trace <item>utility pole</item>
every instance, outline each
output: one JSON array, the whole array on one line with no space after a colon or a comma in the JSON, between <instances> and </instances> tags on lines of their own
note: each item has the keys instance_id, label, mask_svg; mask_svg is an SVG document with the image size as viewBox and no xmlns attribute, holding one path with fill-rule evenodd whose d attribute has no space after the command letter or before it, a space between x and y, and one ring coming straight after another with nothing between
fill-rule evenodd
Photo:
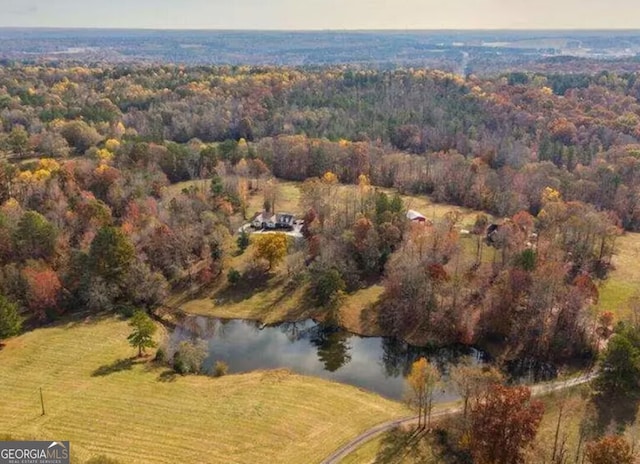
<instances>
[{"instance_id":1,"label":"utility pole","mask_svg":"<svg viewBox=\"0 0 640 464\"><path fill-rule=\"evenodd\" d=\"M43 398L42 387L40 387L40 398L41 402L42 414L44 417L45 413L44 401Z\"/></svg>"}]
</instances>

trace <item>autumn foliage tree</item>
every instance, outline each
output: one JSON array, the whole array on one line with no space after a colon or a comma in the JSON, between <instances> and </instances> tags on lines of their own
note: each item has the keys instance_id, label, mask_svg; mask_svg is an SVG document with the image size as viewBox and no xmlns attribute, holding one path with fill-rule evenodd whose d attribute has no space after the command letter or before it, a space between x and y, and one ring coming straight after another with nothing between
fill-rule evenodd
<instances>
[{"instance_id":1,"label":"autumn foliage tree","mask_svg":"<svg viewBox=\"0 0 640 464\"><path fill-rule=\"evenodd\" d=\"M457 233L445 225L433 226L415 225L402 245L391 257L386 267L385 291L381 311L381 318L387 326L396 333L405 333L419 327L433 336L435 341L451 340L451 332L455 325L452 320L455 316L455 311L444 311L443 308L449 303L446 288L451 279L445 266L457 250L458 238Z\"/></svg>"},{"instance_id":2,"label":"autumn foliage tree","mask_svg":"<svg viewBox=\"0 0 640 464\"><path fill-rule=\"evenodd\" d=\"M425 358L423 356L412 364L411 369L407 378L407 383L409 387L408 395L408 403L418 409L418 427L421 428L430 426L432 407L433 409L433 398L436 386L440 379L440 375L436 367Z\"/></svg>"},{"instance_id":3,"label":"autumn foliage tree","mask_svg":"<svg viewBox=\"0 0 640 464\"><path fill-rule=\"evenodd\" d=\"M102 137L95 129L83 121L78 120L66 123L61 129L61 135L63 136L70 146L74 148L77 154L83 154L88 149L98 143Z\"/></svg>"},{"instance_id":4,"label":"autumn foliage tree","mask_svg":"<svg viewBox=\"0 0 640 464\"><path fill-rule=\"evenodd\" d=\"M630 445L623 437L615 435L609 435L595 441L588 443L586 447L586 459L589 464L634 464L634 454Z\"/></svg>"},{"instance_id":5,"label":"autumn foliage tree","mask_svg":"<svg viewBox=\"0 0 640 464\"><path fill-rule=\"evenodd\" d=\"M255 240L253 257L257 260L265 260L268 264L268 270L271 270L272 268L283 260L287 253L288 245L288 241L287 236L283 233L269 233L257 236Z\"/></svg>"},{"instance_id":6,"label":"autumn foliage tree","mask_svg":"<svg viewBox=\"0 0 640 464\"><path fill-rule=\"evenodd\" d=\"M36 318L40 320L44 320L50 312L58 307L62 286L59 278L55 271L47 267L37 266L24 268L23 274L26 285L26 300L29 309Z\"/></svg>"},{"instance_id":7,"label":"autumn foliage tree","mask_svg":"<svg viewBox=\"0 0 640 464\"><path fill-rule=\"evenodd\" d=\"M496 368L487 366L475 365L471 359L467 358L451 368L450 376L450 380L455 390L463 399L463 418L466 420L470 403L474 404L481 399L492 385L502 381L502 374Z\"/></svg>"},{"instance_id":8,"label":"autumn foliage tree","mask_svg":"<svg viewBox=\"0 0 640 464\"><path fill-rule=\"evenodd\" d=\"M519 464L524 462L524 449L532 443L537 433L544 411L544 406L540 401L532 400L530 389L524 386L510 387L494 384L489 390L482 400L473 407L471 413L472 429L471 442L471 452L477 464Z\"/></svg>"}]
</instances>

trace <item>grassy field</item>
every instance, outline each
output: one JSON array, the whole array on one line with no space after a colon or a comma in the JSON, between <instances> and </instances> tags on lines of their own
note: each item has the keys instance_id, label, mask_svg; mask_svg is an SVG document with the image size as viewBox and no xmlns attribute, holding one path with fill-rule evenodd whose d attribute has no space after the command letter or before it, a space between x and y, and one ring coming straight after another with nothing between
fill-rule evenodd
<instances>
[{"instance_id":1,"label":"grassy field","mask_svg":"<svg viewBox=\"0 0 640 464\"><path fill-rule=\"evenodd\" d=\"M39 329L10 340L0 352L0 435L9 434L15 439L70 440L75 462L82 462L93 456L106 455L125 463L149 462L158 463L193 462L247 463L252 462L288 463L316 463L364 429L390 418L408 414L403 406L352 387L280 371L258 372L214 378L199 376L173 377L163 368L128 358L135 353L126 343L127 323L113 318L85 320ZM46 416L41 416L39 394L40 386L44 393Z\"/></svg>"},{"instance_id":2,"label":"grassy field","mask_svg":"<svg viewBox=\"0 0 640 464\"><path fill-rule=\"evenodd\" d=\"M277 212L286 212L301 215L304 213L300 205L300 198L301 194L300 187L301 184L296 182L292 182L278 181L278 192L274 208ZM249 199L248 212L250 216L257 212L262 211L264 202L263 194L252 194Z\"/></svg>"},{"instance_id":3,"label":"grassy field","mask_svg":"<svg viewBox=\"0 0 640 464\"><path fill-rule=\"evenodd\" d=\"M210 187L210 179L197 179L193 180L175 183L168 186L164 192L164 196L169 200L181 193L185 189L192 187L195 187L203 191L207 191Z\"/></svg>"},{"instance_id":4,"label":"grassy field","mask_svg":"<svg viewBox=\"0 0 640 464\"><path fill-rule=\"evenodd\" d=\"M617 239L617 253L614 257L613 262L615 268L610 274L607 280L604 281L600 287L599 309L612 311L621 319L629 317L629 298L640 292L640 233L627 233Z\"/></svg>"},{"instance_id":5,"label":"grassy field","mask_svg":"<svg viewBox=\"0 0 640 464\"><path fill-rule=\"evenodd\" d=\"M613 261L615 269L610 273L609 278L601 283L598 310L611 310L621 319L629 318L629 298L640 291L640 233L627 233L616 240L618 251ZM433 203L426 195L419 195L413 196L403 195L402 198L406 207L420 212L429 219L436 220L443 218L449 211L457 211L460 215L459 227L471 229L478 211L447 204ZM298 214L303 214L299 205L300 193L300 183L292 182L280 182L280 190L281 204L285 210ZM461 241L464 251L463 256L471 257L475 250L475 237L466 237L462 236ZM483 261L488 263L492 260L495 249L484 246ZM250 211L259 211L261 204L261 196L255 195L252 201ZM339 186L344 196L354 186L343 185ZM389 189L379 189L389 194L393 194L395 190ZM365 301L362 307L372 304L375 300ZM358 296L355 300L362 301L362 297ZM364 292L372 295L376 292Z\"/></svg>"},{"instance_id":6,"label":"grassy field","mask_svg":"<svg viewBox=\"0 0 640 464\"><path fill-rule=\"evenodd\" d=\"M202 295L178 304L181 309L189 313L228 319L236 318L260 321L267 324L311 318L322 318L323 312L308 307L304 300L306 285L301 285L289 290L283 284L285 277L282 272L271 276L262 287L235 291L231 291L224 282ZM379 333L374 310L370 311L384 291L382 285L374 285L345 296L339 310L340 323L346 330L363 335L375 335Z\"/></svg>"},{"instance_id":7,"label":"grassy field","mask_svg":"<svg viewBox=\"0 0 640 464\"><path fill-rule=\"evenodd\" d=\"M461 219L460 223L462 227L471 227L478 211L453 205L434 203L425 195L410 196L406 195L400 195L407 209L417 210L429 219L440 219L447 213L454 210L459 212ZM300 203L302 182L286 181L278 181L278 192L276 202L274 206L276 211L281 211L301 215L305 212ZM167 187L165 195L170 199L185 189L193 186L206 191L209 187L210 180L193 180L173 184ZM249 216L262 210L264 199L262 193L254 193L249 196L247 211ZM348 195L356 187L352 185L339 184L339 195ZM395 193L394 189L375 187L379 190L391 195Z\"/></svg>"},{"instance_id":8,"label":"grassy field","mask_svg":"<svg viewBox=\"0 0 640 464\"><path fill-rule=\"evenodd\" d=\"M382 434L367 442L363 445L347 456L342 460L341 464L371 464L375 463L377 455L382 444L382 441L387 434Z\"/></svg>"},{"instance_id":9,"label":"grassy field","mask_svg":"<svg viewBox=\"0 0 640 464\"><path fill-rule=\"evenodd\" d=\"M433 454L428 437L416 435L414 429L410 428L403 428L390 431L377 436L360 447L352 453L346 456L341 462L341 464L441 464L443 461Z\"/></svg>"},{"instance_id":10,"label":"grassy field","mask_svg":"<svg viewBox=\"0 0 640 464\"><path fill-rule=\"evenodd\" d=\"M278 273L273 273L265 282L251 288L231 289L224 281L206 296L190 300L180 306L182 310L190 313L204 315L212 315L223 318L235 318L257 320L266 323L274 323L280 321L293 321L312 316L312 311L305 310L302 301L304 294L304 287L299 287L288 289L284 287L284 276Z\"/></svg>"},{"instance_id":11,"label":"grassy field","mask_svg":"<svg viewBox=\"0 0 640 464\"><path fill-rule=\"evenodd\" d=\"M473 210L452 205L434 203L426 196L411 196L403 195L401 196L407 209L412 209L420 212L429 219L440 219L447 213L453 210L458 211L461 219L460 223L462 227L471 227L478 212ZM300 201L301 195L300 182L289 182L279 181L279 186L278 195L275 207L276 211L284 211L300 215L304 214L304 210L301 206ZM262 210L263 198L261 194L255 194L250 197L248 210L251 214ZM345 195L349 195L356 186L342 184L338 186L339 192L338 196ZM379 190L391 195L395 194L395 189L377 188Z\"/></svg>"}]
</instances>

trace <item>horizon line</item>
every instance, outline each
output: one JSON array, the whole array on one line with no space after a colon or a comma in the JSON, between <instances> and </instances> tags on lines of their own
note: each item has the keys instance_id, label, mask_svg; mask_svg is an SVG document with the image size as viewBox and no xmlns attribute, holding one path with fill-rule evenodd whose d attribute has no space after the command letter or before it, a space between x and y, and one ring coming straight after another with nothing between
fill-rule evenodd
<instances>
[{"instance_id":1,"label":"horizon line","mask_svg":"<svg viewBox=\"0 0 640 464\"><path fill-rule=\"evenodd\" d=\"M158 27L127 27L59 26L6 26L0 25L0 30L76 30L85 31L89 30L120 31L155 31L230 32L293 32L297 33L314 32L329 32L333 33L354 32L475 32L592 32L640 32L640 27L636 28L617 27L611 28L585 28L581 27L553 28L522 28L518 27L510 28L308 28L304 29L282 28L184 28Z\"/></svg>"}]
</instances>

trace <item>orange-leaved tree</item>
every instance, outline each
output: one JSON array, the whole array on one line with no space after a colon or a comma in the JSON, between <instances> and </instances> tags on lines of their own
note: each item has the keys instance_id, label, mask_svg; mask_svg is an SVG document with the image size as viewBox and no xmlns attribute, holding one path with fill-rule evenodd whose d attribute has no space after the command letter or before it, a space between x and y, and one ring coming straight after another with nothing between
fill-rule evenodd
<instances>
[{"instance_id":1,"label":"orange-leaved tree","mask_svg":"<svg viewBox=\"0 0 640 464\"><path fill-rule=\"evenodd\" d=\"M623 437L614 435L604 437L599 440L588 443L586 449L586 454L587 462L591 464L633 464L634 460L634 454L629 444Z\"/></svg>"},{"instance_id":2,"label":"orange-leaved tree","mask_svg":"<svg viewBox=\"0 0 640 464\"><path fill-rule=\"evenodd\" d=\"M471 451L476 463L481 464L518 464L524 462L523 451L534 440L545 409L540 401L532 400L530 389L524 386L508 387L495 383L488 391L485 397L472 408L471 417L472 422Z\"/></svg>"}]
</instances>

